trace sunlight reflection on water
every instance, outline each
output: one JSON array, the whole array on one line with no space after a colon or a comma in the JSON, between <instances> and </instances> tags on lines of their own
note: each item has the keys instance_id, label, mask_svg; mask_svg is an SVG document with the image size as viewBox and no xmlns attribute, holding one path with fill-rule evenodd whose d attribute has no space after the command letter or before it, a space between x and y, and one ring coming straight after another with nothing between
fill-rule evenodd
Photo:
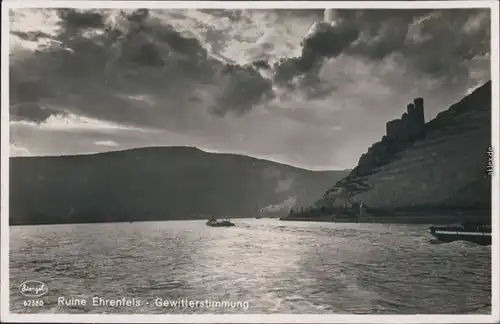
<instances>
[{"instance_id":1,"label":"sunlight reflection on water","mask_svg":"<svg viewBox=\"0 0 500 324\"><path fill-rule=\"evenodd\" d=\"M489 313L491 309L491 248L478 246L468 243L432 244L425 225L349 224L290 222L282 222L272 219L235 219L236 228L214 228L205 226L204 221L184 221L32 226L11 226L10 278L11 292L11 311L18 312L131 313L368 313L410 314L421 313ZM171 308L157 307L153 300L158 297L169 299L249 301L249 309L233 308ZM125 297L139 299L142 305L135 307L88 306L59 307L56 300L59 296L79 298L99 297L117 299ZM38 280L48 285L49 293L42 297L46 305L41 308L27 308L23 306L24 297L19 293L18 286L26 280Z\"/></svg>"}]
</instances>

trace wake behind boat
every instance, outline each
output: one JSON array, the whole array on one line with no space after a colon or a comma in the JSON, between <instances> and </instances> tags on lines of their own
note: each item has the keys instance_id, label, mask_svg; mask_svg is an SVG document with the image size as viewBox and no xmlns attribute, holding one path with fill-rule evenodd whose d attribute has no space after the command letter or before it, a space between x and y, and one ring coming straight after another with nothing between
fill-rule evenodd
<instances>
[{"instance_id":1,"label":"wake behind boat","mask_svg":"<svg viewBox=\"0 0 500 324\"><path fill-rule=\"evenodd\" d=\"M445 242L462 241L466 241L481 245L483 246L490 245L492 240L491 237L492 233L491 228L491 224L487 224L478 222L470 222L456 225L438 226L431 226L429 229L430 234L440 241Z\"/></svg>"},{"instance_id":2,"label":"wake behind boat","mask_svg":"<svg viewBox=\"0 0 500 324\"><path fill-rule=\"evenodd\" d=\"M211 219L207 221L206 225L208 226L215 227L231 227L236 225L233 223L227 218L223 220L218 220L213 217Z\"/></svg>"}]
</instances>

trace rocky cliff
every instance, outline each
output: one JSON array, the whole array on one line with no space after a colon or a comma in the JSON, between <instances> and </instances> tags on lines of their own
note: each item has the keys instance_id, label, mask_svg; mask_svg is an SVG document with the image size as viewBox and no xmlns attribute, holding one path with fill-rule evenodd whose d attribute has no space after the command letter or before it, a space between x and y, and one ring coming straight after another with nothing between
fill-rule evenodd
<instances>
[{"instance_id":1,"label":"rocky cliff","mask_svg":"<svg viewBox=\"0 0 500 324\"><path fill-rule=\"evenodd\" d=\"M268 215L286 210L296 204L310 204L333 183L345 176L349 171L310 171L272 162L239 155L208 153L195 148L181 147L155 147L88 155L49 157L18 157L10 159L10 224L60 223L184 219L204 218L208 215L236 217L252 217L262 214Z\"/></svg>"},{"instance_id":2,"label":"rocky cliff","mask_svg":"<svg viewBox=\"0 0 500 324\"><path fill-rule=\"evenodd\" d=\"M373 215L406 214L420 215L428 213L435 215L469 213L476 215L489 215L491 206L491 179L487 170L491 140L491 82L488 82L427 123L424 122L424 101L420 97L407 106L407 111L401 118L387 123L386 128L387 132L381 141L374 144L360 157L358 164L347 177L337 182L311 209L329 212L337 205L363 203Z\"/></svg>"}]
</instances>

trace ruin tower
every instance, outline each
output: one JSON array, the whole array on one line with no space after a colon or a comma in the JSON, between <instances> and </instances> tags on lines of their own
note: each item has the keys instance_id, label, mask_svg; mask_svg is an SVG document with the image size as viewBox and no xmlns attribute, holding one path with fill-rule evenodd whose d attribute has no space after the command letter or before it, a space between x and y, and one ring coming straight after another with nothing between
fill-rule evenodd
<instances>
[{"instance_id":1,"label":"ruin tower","mask_svg":"<svg viewBox=\"0 0 500 324\"><path fill-rule=\"evenodd\" d=\"M404 130L404 123L402 119L396 119L386 123L386 134L387 138L392 139L396 139L402 137Z\"/></svg>"},{"instance_id":2,"label":"ruin tower","mask_svg":"<svg viewBox=\"0 0 500 324\"><path fill-rule=\"evenodd\" d=\"M412 103L411 103L407 105L407 113L412 116L416 114L416 109L414 104Z\"/></svg>"},{"instance_id":3,"label":"ruin tower","mask_svg":"<svg viewBox=\"0 0 500 324\"><path fill-rule=\"evenodd\" d=\"M414 107L414 114L413 118L415 125L415 134L417 138L421 137L425 135L425 125L424 104L424 99L422 98L416 98L413 103Z\"/></svg>"},{"instance_id":4,"label":"ruin tower","mask_svg":"<svg viewBox=\"0 0 500 324\"><path fill-rule=\"evenodd\" d=\"M425 124L424 105L424 99L422 98L415 98L414 101L415 113L418 119L419 124L423 125Z\"/></svg>"},{"instance_id":5,"label":"ruin tower","mask_svg":"<svg viewBox=\"0 0 500 324\"><path fill-rule=\"evenodd\" d=\"M417 110L416 106L412 103L411 103L407 105L407 112L404 120L406 125L406 129L408 138L412 141L418 138L420 129L420 123L419 121L420 117Z\"/></svg>"}]
</instances>

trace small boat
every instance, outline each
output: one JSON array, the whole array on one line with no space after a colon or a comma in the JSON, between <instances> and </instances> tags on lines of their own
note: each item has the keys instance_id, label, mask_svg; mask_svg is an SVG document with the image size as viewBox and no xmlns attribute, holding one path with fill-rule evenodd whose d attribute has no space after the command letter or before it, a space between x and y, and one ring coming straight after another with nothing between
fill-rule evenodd
<instances>
[{"instance_id":1,"label":"small boat","mask_svg":"<svg viewBox=\"0 0 500 324\"><path fill-rule=\"evenodd\" d=\"M231 227L236 225L233 223L227 218L223 220L218 220L213 217L211 219L207 221L206 225L208 226L215 227Z\"/></svg>"},{"instance_id":2,"label":"small boat","mask_svg":"<svg viewBox=\"0 0 500 324\"><path fill-rule=\"evenodd\" d=\"M489 224L478 222L469 222L455 225L437 226L431 226L429 229L430 234L440 241L444 242L463 241L467 241L484 246L491 245L492 240L491 237L492 233L491 224Z\"/></svg>"}]
</instances>

